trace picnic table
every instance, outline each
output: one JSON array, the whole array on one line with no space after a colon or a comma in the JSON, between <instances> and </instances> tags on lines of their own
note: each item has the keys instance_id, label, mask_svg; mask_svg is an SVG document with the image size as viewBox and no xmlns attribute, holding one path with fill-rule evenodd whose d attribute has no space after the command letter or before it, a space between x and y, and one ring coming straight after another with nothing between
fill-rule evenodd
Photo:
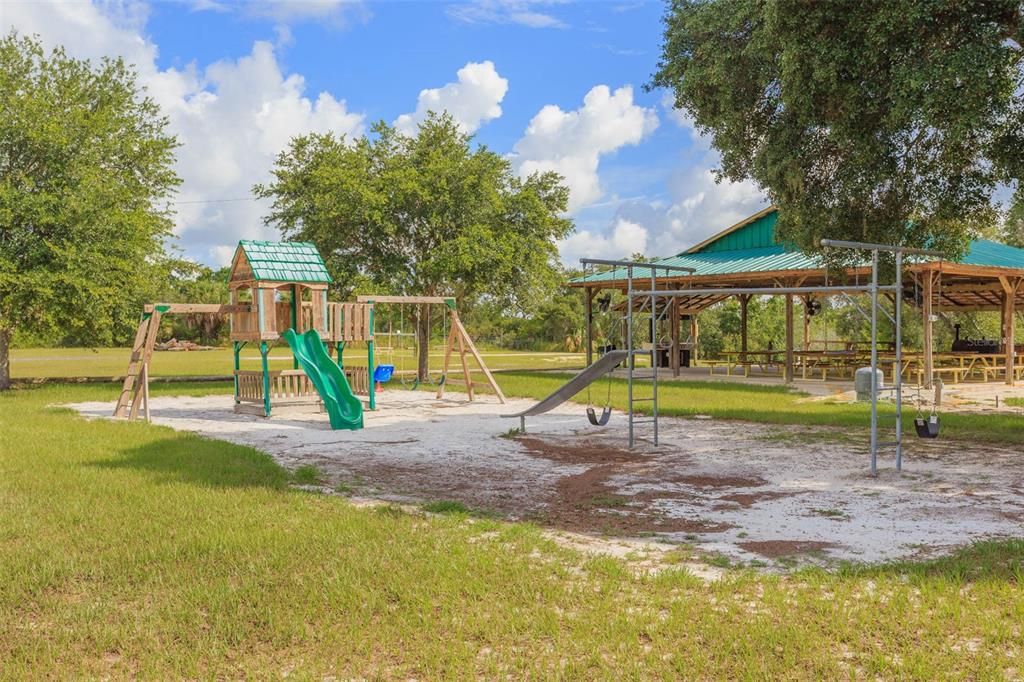
<instances>
[{"instance_id":1,"label":"picnic table","mask_svg":"<svg viewBox=\"0 0 1024 682\"><path fill-rule=\"evenodd\" d=\"M716 366L725 365L727 375L731 375L734 367L743 367L743 376L749 376L751 366L758 366L764 371L774 368L780 368L782 363L776 359L780 356L784 356L786 351L776 350L749 350L747 351L723 351L719 353L720 359L706 360L702 361L709 366L712 375Z\"/></svg>"}]
</instances>

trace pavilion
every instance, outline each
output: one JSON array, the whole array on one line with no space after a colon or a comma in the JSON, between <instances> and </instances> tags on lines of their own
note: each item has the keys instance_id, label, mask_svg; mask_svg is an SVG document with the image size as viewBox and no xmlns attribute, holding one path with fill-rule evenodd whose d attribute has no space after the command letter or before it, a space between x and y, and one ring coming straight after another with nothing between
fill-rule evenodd
<instances>
[{"instance_id":1,"label":"pavilion","mask_svg":"<svg viewBox=\"0 0 1024 682\"><path fill-rule=\"evenodd\" d=\"M987 381L1000 379L1011 385L1024 374L1024 368L1015 356L1024 349L1015 345L1014 322L1018 311L1024 311L1024 250L981 238L972 242L961 261L933 260L904 263L903 300L921 311L923 327L923 347L919 354L910 354L900 372L917 372L918 379L929 385L934 375L959 381L971 376ZM656 289L695 289L692 296L663 297L656 312L668 325L663 351L667 351L668 366L677 377L683 363L681 351L689 345L695 351L699 340L696 314L731 297L714 292L716 288L822 287L842 281L866 280L871 270L868 266L829 272L822 259L777 242L775 232L778 210L772 205L675 256L653 261L659 264L693 269L693 273L669 272L656 276ZM861 360L853 348L811 350L808 345L809 316L813 306L813 294L804 297L804 343L797 350L794 335L794 294L785 294L785 347L777 351L785 379L792 381L798 368L825 376L830 369L849 367ZM1000 311L1002 338L984 348L960 348L937 352L934 346L933 322L938 311ZM626 291L626 272L620 268L599 272L571 281L570 286L585 289L587 339L593 338L594 300L601 290ZM736 362L749 370L759 352L748 348L748 306L751 295L737 295L740 308L741 343ZM650 288L650 276L633 277L634 290ZM691 327L688 341L682 342L681 325L689 319ZM593 360L591 347L587 346L588 364ZM633 306L642 305L649 299L637 299Z\"/></svg>"}]
</instances>

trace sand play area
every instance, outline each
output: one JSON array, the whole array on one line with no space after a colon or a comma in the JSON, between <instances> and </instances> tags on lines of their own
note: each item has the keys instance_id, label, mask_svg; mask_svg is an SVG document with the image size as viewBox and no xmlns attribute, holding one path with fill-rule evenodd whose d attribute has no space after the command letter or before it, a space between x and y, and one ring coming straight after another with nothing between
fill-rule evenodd
<instances>
[{"instance_id":1,"label":"sand play area","mask_svg":"<svg viewBox=\"0 0 1024 682\"><path fill-rule=\"evenodd\" d=\"M151 418L158 424L260 449L290 469L306 464L318 466L333 487L358 496L401 502L459 501L466 506L559 529L599 536L645 538L687 543L704 553L764 566L851 561L870 562L937 555L973 540L1024 535L1024 455L1006 448L918 440L909 434L902 475L893 471L891 457L881 457L879 478L869 477L866 432L755 425L717 420L661 418L661 445L626 449L625 414L615 414L606 428L588 425L581 405L565 405L546 416L529 419L527 435L509 434L519 421L498 416L528 407L533 402L514 400L504 406L485 396L470 404L458 395L438 401L428 392L393 390L381 394L377 412L367 412L365 430L330 431L325 415L310 414L266 419L232 412L232 397L154 397ZM88 417L109 418L113 403L84 403L71 406Z\"/></svg>"}]
</instances>

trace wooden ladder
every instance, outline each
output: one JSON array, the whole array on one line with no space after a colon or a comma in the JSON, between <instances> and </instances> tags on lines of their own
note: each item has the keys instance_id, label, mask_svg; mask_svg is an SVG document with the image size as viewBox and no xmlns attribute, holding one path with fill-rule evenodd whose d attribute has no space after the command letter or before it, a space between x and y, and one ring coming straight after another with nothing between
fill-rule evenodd
<instances>
[{"instance_id":1,"label":"wooden ladder","mask_svg":"<svg viewBox=\"0 0 1024 682\"><path fill-rule=\"evenodd\" d=\"M451 322L451 330L448 338L444 362L443 375L445 379L438 388L437 398L441 398L448 383L448 375L452 352L457 344L467 395L471 402L474 398L474 384L466 355L468 351L472 355L487 381L487 385L492 389L502 404L506 402L505 396L481 356L471 338L466 331L456 311L452 310L450 314Z\"/></svg>"},{"instance_id":2,"label":"wooden ladder","mask_svg":"<svg viewBox=\"0 0 1024 682\"><path fill-rule=\"evenodd\" d=\"M162 313L159 308L155 308L150 312L145 312L142 317L135 338L126 375L113 417L132 419L136 418L147 387L148 376L144 376L151 359L160 325Z\"/></svg>"}]
</instances>

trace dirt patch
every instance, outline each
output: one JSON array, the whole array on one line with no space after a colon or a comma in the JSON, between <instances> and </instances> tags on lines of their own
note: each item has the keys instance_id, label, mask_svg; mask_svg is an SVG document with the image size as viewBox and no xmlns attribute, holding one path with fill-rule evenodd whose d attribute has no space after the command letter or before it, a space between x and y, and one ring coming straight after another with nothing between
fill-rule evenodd
<instances>
[{"instance_id":1,"label":"dirt patch","mask_svg":"<svg viewBox=\"0 0 1024 682\"><path fill-rule=\"evenodd\" d=\"M758 541L738 542L738 546L747 551L772 559L821 552L836 547L833 543L819 541L797 540L777 540L775 541Z\"/></svg>"},{"instance_id":2,"label":"dirt patch","mask_svg":"<svg viewBox=\"0 0 1024 682\"><path fill-rule=\"evenodd\" d=\"M614 447L606 444L595 443L585 439L566 443L555 442L551 439L543 439L532 437L518 437L513 439L527 450L528 454L563 464L595 464L618 463L637 463L649 461L650 457L632 451Z\"/></svg>"},{"instance_id":3,"label":"dirt patch","mask_svg":"<svg viewBox=\"0 0 1024 682\"><path fill-rule=\"evenodd\" d=\"M582 473L561 478L555 485L555 494L543 515L543 521L548 524L579 532L600 532L609 534L632 535L651 533L720 533L734 527L729 523L708 521L700 518L667 516L651 504L656 498L645 495L624 495L617 492L609 479L627 467L613 463L593 467Z\"/></svg>"},{"instance_id":4,"label":"dirt patch","mask_svg":"<svg viewBox=\"0 0 1024 682\"><path fill-rule=\"evenodd\" d=\"M765 486L768 482L760 477L744 476L691 475L674 476L671 482L689 485L698 488L751 488Z\"/></svg>"},{"instance_id":5,"label":"dirt patch","mask_svg":"<svg viewBox=\"0 0 1024 682\"><path fill-rule=\"evenodd\" d=\"M743 508L749 508L759 502L766 501L770 501L802 494L802 492L781 492L763 491L765 492L745 493L733 493L715 498L720 501L736 503Z\"/></svg>"}]
</instances>

